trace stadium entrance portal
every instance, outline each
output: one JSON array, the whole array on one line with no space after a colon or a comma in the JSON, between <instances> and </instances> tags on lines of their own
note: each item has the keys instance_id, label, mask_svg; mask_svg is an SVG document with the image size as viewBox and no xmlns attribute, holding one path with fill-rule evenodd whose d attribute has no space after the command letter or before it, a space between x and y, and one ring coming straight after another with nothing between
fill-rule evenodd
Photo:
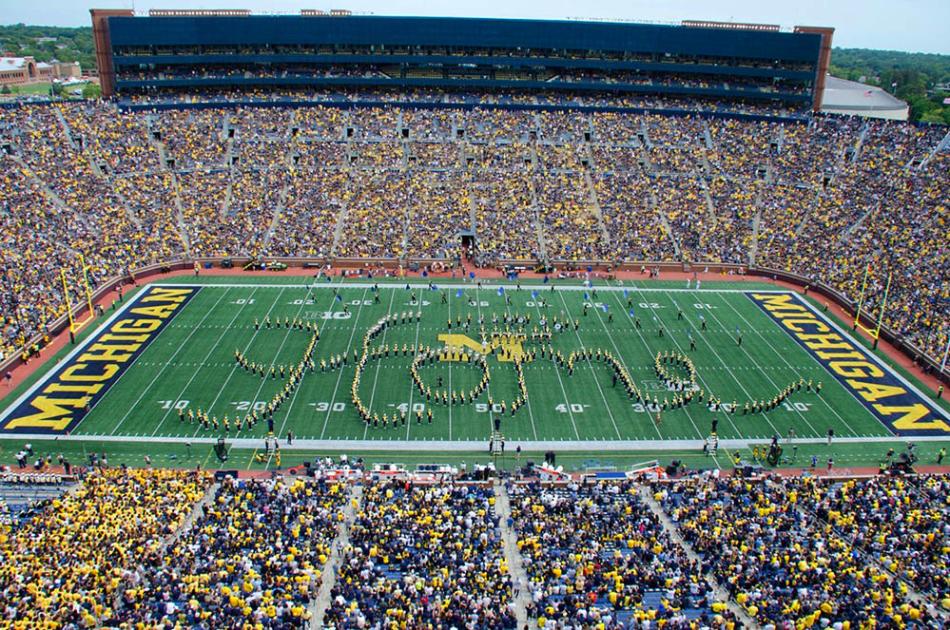
<instances>
[{"instance_id":1,"label":"stadium entrance portal","mask_svg":"<svg viewBox=\"0 0 950 630\"><path fill-rule=\"evenodd\" d=\"M475 244L475 236L473 232L464 230L460 232L461 246L463 257L468 258L474 255L476 245Z\"/></svg>"}]
</instances>

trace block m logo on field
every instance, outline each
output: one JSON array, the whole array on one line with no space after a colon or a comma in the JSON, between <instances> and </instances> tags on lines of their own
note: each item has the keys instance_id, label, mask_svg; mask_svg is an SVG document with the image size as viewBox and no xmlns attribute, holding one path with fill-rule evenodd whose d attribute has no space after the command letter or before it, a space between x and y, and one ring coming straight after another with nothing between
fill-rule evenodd
<instances>
[{"instance_id":1,"label":"block m logo on field","mask_svg":"<svg viewBox=\"0 0 950 630\"><path fill-rule=\"evenodd\" d=\"M481 354L486 355L499 348L501 352L495 355L500 362L513 362L517 359L522 359L524 354L523 343L524 336L512 335L495 335L484 342L476 341L464 334L449 333L438 335L438 340L442 342L449 348L466 348Z\"/></svg>"}]
</instances>

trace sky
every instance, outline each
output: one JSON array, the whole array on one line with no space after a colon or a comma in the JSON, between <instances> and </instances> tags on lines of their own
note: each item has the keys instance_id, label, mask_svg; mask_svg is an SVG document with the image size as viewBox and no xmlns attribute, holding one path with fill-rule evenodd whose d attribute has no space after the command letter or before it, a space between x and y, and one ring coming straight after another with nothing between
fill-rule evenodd
<instances>
[{"instance_id":1,"label":"sky","mask_svg":"<svg viewBox=\"0 0 950 630\"><path fill-rule=\"evenodd\" d=\"M310 0L43 0L33 2L19 0L0 0L0 24L20 23L65 26L89 26L89 8L132 8L143 15L151 8L239 8L265 14L297 13L301 8L318 9L345 8L359 14L559 19L588 19L645 22L675 23L683 19L698 19L778 24L787 29L796 25L831 26L836 29L833 46L849 48L869 48L950 54L950 0L594 0L579 2L575 0L481 0L469 2L437 0L322 0L325 4Z\"/></svg>"}]
</instances>

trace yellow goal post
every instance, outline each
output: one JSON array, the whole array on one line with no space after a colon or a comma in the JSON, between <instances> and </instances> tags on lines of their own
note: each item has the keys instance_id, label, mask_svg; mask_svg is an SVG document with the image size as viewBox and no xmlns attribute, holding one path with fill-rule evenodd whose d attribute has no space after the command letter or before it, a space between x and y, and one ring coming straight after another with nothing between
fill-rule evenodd
<instances>
[{"instance_id":1,"label":"yellow goal post","mask_svg":"<svg viewBox=\"0 0 950 630\"><path fill-rule=\"evenodd\" d=\"M868 289L868 280L871 273L871 266L869 263L865 269L858 303L853 324L853 329L860 329L868 334L874 341L874 347L876 348L882 326L887 305L892 276L892 272L888 272L883 298L880 305L876 325L872 327L864 326L861 322L861 317Z\"/></svg>"},{"instance_id":2,"label":"yellow goal post","mask_svg":"<svg viewBox=\"0 0 950 630\"><path fill-rule=\"evenodd\" d=\"M83 320L77 320L74 314L74 308L67 278L67 272L66 268L60 268L60 274L64 297L67 309L67 315L69 322L69 330L74 333L78 331L92 320L95 316L92 300L92 291L88 276L88 272L90 268L86 263L83 254L78 254L80 266L81 286L80 288L84 295L85 299L85 305L89 311ZM83 309L80 305L75 313L78 314Z\"/></svg>"}]
</instances>

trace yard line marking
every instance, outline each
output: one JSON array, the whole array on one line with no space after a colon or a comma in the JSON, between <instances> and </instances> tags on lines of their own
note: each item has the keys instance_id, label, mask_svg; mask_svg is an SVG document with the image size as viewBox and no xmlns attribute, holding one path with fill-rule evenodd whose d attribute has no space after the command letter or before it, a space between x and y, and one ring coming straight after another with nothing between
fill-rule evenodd
<instances>
[{"instance_id":1,"label":"yard line marking","mask_svg":"<svg viewBox=\"0 0 950 630\"><path fill-rule=\"evenodd\" d=\"M817 395L817 397L822 403L826 407L836 416L853 435L858 436L857 432L851 427L837 411L824 397ZM789 368L794 369L782 353L777 350L762 334L755 333L761 338L774 354L776 354L783 363ZM744 323L749 324L748 320L743 316L739 310L728 301L723 300L736 314ZM799 412L805 422L814 433L820 435L803 414ZM881 423L868 410L868 414L879 424ZM807 352L797 344L794 344L803 352Z\"/></svg>"},{"instance_id":2,"label":"yard line marking","mask_svg":"<svg viewBox=\"0 0 950 630\"><path fill-rule=\"evenodd\" d=\"M331 395L330 402L320 435L321 440L324 437L328 423L336 398L343 373L343 369L339 368L336 382L333 391ZM357 313L350 330L350 335L344 352L349 354L352 344L353 338L357 329L357 324L362 314L363 307L362 303L365 299L366 293L368 289L364 289L361 299L361 304L358 308Z\"/></svg>"},{"instance_id":3,"label":"yard line marking","mask_svg":"<svg viewBox=\"0 0 950 630\"><path fill-rule=\"evenodd\" d=\"M602 388L597 374L594 370L590 358L585 361L591 369L591 377L594 381L604 403L605 408L617 435L617 439L622 439L621 433ZM582 349L587 347L576 327L574 333ZM566 312L571 312L562 294L558 293ZM615 350L619 351L610 336L609 331L604 324L604 328L608 335Z\"/></svg>"},{"instance_id":4,"label":"yard line marking","mask_svg":"<svg viewBox=\"0 0 950 630\"><path fill-rule=\"evenodd\" d=\"M554 371L557 377L560 388L564 397L564 402L566 406L566 410L569 416L576 438L580 439L579 433L571 407L571 403L566 391L560 371L557 366L554 366ZM535 300L535 308L538 312L539 317L542 316L540 308Z\"/></svg>"},{"instance_id":5,"label":"yard line marking","mask_svg":"<svg viewBox=\"0 0 950 630\"><path fill-rule=\"evenodd\" d=\"M489 435L494 436L494 417L495 413L493 409L494 405L490 403L487 414L489 422ZM475 301L479 320L482 320L481 305L481 301L479 292L481 283L479 282L475 287ZM489 380L486 390L490 400L493 400L491 393L491 381Z\"/></svg>"},{"instance_id":6,"label":"yard line marking","mask_svg":"<svg viewBox=\"0 0 950 630\"><path fill-rule=\"evenodd\" d=\"M451 440L453 431L452 405L448 405L448 429L449 427L448 436L449 440ZM454 362L448 361L448 385L449 391L452 391L452 363ZM451 310L452 292L448 290L447 295L448 320L451 320Z\"/></svg>"},{"instance_id":7,"label":"yard line marking","mask_svg":"<svg viewBox=\"0 0 950 630\"><path fill-rule=\"evenodd\" d=\"M531 405L531 398L530 393L526 398L526 405L528 412L528 414L532 429L532 433L535 440L538 439L536 426L534 416ZM510 316L511 314L507 298L505 304L506 313ZM522 364L522 369L528 366ZM527 381L526 383L526 389L527 387Z\"/></svg>"},{"instance_id":8,"label":"yard line marking","mask_svg":"<svg viewBox=\"0 0 950 630\"><path fill-rule=\"evenodd\" d=\"M182 399L182 396L200 372L200 370L194 370L188 381L175 398L176 401ZM207 352L203 362L207 362L211 355L217 348L227 333L226 328L218 337L211 349ZM173 409L168 409L159 421L152 435L159 430ZM231 323L234 322L248 304L248 300L245 300L245 303L240 305L232 318ZM251 296L255 295L256 289L251 291Z\"/></svg>"},{"instance_id":9,"label":"yard line marking","mask_svg":"<svg viewBox=\"0 0 950 630\"><path fill-rule=\"evenodd\" d=\"M139 404L151 388L158 380L164 372L167 366L163 366L155 375L136 400L127 410L121 419L114 427L110 435L114 435ZM188 341L200 328L200 324L205 321L210 314L215 310L228 291L225 290L211 308L208 309L199 321L199 325L195 327L188 335L185 340L175 351L170 358L177 356L179 352L186 347Z\"/></svg>"},{"instance_id":10,"label":"yard line marking","mask_svg":"<svg viewBox=\"0 0 950 630\"><path fill-rule=\"evenodd\" d=\"M415 382L414 384L410 378L410 392L408 406L406 414L407 419L406 424L406 438L408 441L412 422L412 405L415 388ZM417 319L414 344L417 349L418 345L421 319L422 305L423 299L421 296L425 294L420 293L420 297L417 299L416 312L421 314ZM415 352L413 358L414 361Z\"/></svg>"},{"instance_id":11,"label":"yard line marking","mask_svg":"<svg viewBox=\"0 0 950 630\"><path fill-rule=\"evenodd\" d=\"M370 394L370 400L367 409L372 413L378 381L380 365L382 362L381 358L376 360L376 369L374 374L373 387ZM380 341L380 346L384 343L392 326L387 324L383 331ZM387 317L391 315L391 311L396 292L397 291L393 291L388 306ZM365 440L367 436L370 423L366 422L364 428L363 439Z\"/></svg>"}]
</instances>

